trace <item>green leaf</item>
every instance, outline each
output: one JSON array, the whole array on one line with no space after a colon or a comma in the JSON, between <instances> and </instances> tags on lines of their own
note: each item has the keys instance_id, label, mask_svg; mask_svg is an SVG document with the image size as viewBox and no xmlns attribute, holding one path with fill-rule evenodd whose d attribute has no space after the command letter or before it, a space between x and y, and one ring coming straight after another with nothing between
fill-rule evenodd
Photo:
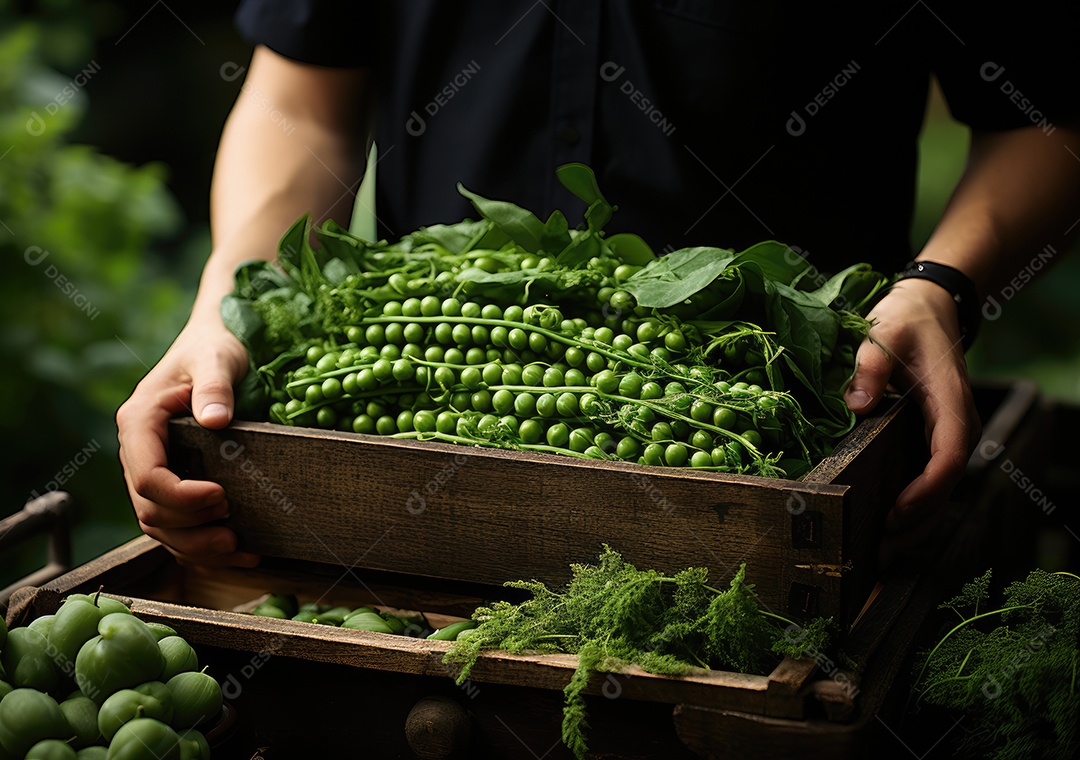
<instances>
[{"instance_id":1,"label":"green leaf","mask_svg":"<svg viewBox=\"0 0 1080 760\"><path fill-rule=\"evenodd\" d=\"M703 247L696 247L676 251L653 261L626 281L622 287L634 296L638 304L645 307L666 308L685 300L709 285L736 258L732 250Z\"/></svg>"},{"instance_id":2,"label":"green leaf","mask_svg":"<svg viewBox=\"0 0 1080 760\"><path fill-rule=\"evenodd\" d=\"M593 170L586 165L578 162L573 162L559 166L556 170L557 179L572 193L590 206L598 201L602 201L610 207L599 188Z\"/></svg>"},{"instance_id":3,"label":"green leaf","mask_svg":"<svg viewBox=\"0 0 1080 760\"><path fill-rule=\"evenodd\" d=\"M458 190L462 195L470 200L481 215L492 222L520 247L532 253L539 252L543 246L542 241L546 227L533 213L509 202L486 199L468 190L459 183Z\"/></svg>"},{"instance_id":4,"label":"green leaf","mask_svg":"<svg viewBox=\"0 0 1080 760\"><path fill-rule=\"evenodd\" d=\"M619 233L606 238L606 244L614 254L618 258L624 263L636 266L645 266L656 259L655 254L647 243L638 235L631 233Z\"/></svg>"}]
</instances>

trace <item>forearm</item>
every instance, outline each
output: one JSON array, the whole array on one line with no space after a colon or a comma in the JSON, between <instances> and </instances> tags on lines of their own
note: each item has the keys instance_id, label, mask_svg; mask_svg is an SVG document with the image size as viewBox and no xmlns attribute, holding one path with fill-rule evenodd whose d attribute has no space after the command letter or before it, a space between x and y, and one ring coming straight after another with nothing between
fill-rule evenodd
<instances>
[{"instance_id":1,"label":"forearm","mask_svg":"<svg viewBox=\"0 0 1080 760\"><path fill-rule=\"evenodd\" d=\"M1049 135L1036 127L1001 132L973 134L968 166L933 234L916 259L952 265L974 279L981 298L997 290L1040 251L1053 241L1059 244L1078 213L1077 203L1080 196L1080 139L1080 133L1060 126Z\"/></svg>"},{"instance_id":2,"label":"forearm","mask_svg":"<svg viewBox=\"0 0 1080 760\"><path fill-rule=\"evenodd\" d=\"M211 193L211 227L212 251L204 270L192 316L193 320L216 319L221 298L232 289L234 269L245 260L275 258L280 235L302 214L310 213L315 223L331 218L347 227L353 203L353 194L362 174L364 139L359 122L362 112L360 105L340 110L324 102L332 93L307 98L300 92L306 83L297 80L308 74L331 78L331 87L356 104L362 98L363 72L340 72L302 67L296 77L298 64L285 63L278 56L261 62L257 51L249 77L224 128L215 165Z\"/></svg>"}]
</instances>

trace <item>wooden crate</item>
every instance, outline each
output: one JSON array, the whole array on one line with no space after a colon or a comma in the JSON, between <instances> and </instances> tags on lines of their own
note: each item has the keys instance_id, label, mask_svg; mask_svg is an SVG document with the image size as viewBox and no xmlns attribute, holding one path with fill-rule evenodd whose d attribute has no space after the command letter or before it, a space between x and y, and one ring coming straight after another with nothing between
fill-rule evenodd
<instances>
[{"instance_id":1,"label":"wooden crate","mask_svg":"<svg viewBox=\"0 0 1080 760\"><path fill-rule=\"evenodd\" d=\"M904 484L926 458L917 409L897 402L865 420L825 459L801 481L744 476L388 438L259 423L238 423L219 431L203 429L188 417L170 424L170 466L182 476L222 483L232 508L226 524L238 533L241 548L271 557L305 560L493 586L524 576L559 585L568 579L569 564L591 560L605 541L618 548L630 562L667 572L690 566L707 566L718 583L725 582L744 561L762 603L796 617L827 615L849 624L861 609L873 584L877 542L884 516Z\"/></svg>"},{"instance_id":2,"label":"wooden crate","mask_svg":"<svg viewBox=\"0 0 1080 760\"><path fill-rule=\"evenodd\" d=\"M436 616L463 616L501 590L486 583L444 579L450 571L411 575L370 568L368 560L351 565L272 558L253 570L182 567L159 544L144 536L37 588L25 587L13 595L6 619L14 626L55 611L66 594L104 588L129 598L141 618L167 623L193 643L237 710L237 733L215 757L280 758L355 754L360 747L384 757L451 757L450 748L470 757L568 757L559 740L563 690L576 663L573 657L484 653L465 686L454 685L455 670L441 663L448 643L255 617L230 611L269 590L347 606L369 604L423 610ZM881 712L896 679L908 671L916 634L927 613L982 567L970 557L983 544L987 525L999 521L1001 486L991 477L1001 469L979 451L972 458L965 504L957 504L936 539L926 539L926 560L901 564L875 583L869 602L844 641L845 669L830 660L783 661L767 676L704 670L685 678L664 678L639 671L597 674L589 684L590 745L598 756L645 759L762 757L834 760L880 756L883 727ZM1022 441L1041 435L1029 414L1038 397L1031 387L993 393L983 408L986 439L1009 445L1009 456L1027 468ZM420 708L434 700L467 723L470 734L454 743L435 731L425 754L405 737ZM842 447L830 465L842 475L860 466L861 455L847 457ZM878 424L878 442L889 427ZM520 565L508 577L521 577Z\"/></svg>"},{"instance_id":3,"label":"wooden crate","mask_svg":"<svg viewBox=\"0 0 1080 760\"><path fill-rule=\"evenodd\" d=\"M56 611L65 595L104 588L128 602L141 619L169 624L195 646L239 716L244 736L222 756L251 757L252 747L274 747L270 758L301 757L314 739L329 754L341 754L358 735L360 715L378 716L360 743L389 757L414 757L404 730L415 707L434 697L446 699L470 723L469 756L528 757L521 740L554 758L570 756L558 740L564 689L577 664L570 655L512 655L502 652L484 652L464 686L455 686L456 668L441 661L452 643L259 617L236 611L267 590L297 593L301 599L348 605L371 604L425 610L433 626L472 610L481 600L471 595L419 586L409 588L389 582L381 574L308 565L306 570L265 568L216 570L178 566L157 542L143 536L40 587L25 587L13 595L7 617L13 626ZM848 690L838 681L821 682L817 662L786 659L767 675L701 670L681 679L657 676L633 667L619 674L597 673L586 691L592 695L590 742L617 757L653 758L694 757L678 736L673 710L733 711L797 722L824 717L827 709L835 719L849 715L855 701L857 676L851 673ZM318 683L317 696L295 699L311 683Z\"/></svg>"}]
</instances>

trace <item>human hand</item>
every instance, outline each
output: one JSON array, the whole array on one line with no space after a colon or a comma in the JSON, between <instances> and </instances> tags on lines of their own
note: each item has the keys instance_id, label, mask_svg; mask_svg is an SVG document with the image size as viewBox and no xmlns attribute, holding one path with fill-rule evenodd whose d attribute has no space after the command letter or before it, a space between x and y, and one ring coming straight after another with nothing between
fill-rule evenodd
<instances>
[{"instance_id":1,"label":"human hand","mask_svg":"<svg viewBox=\"0 0 1080 760\"><path fill-rule=\"evenodd\" d=\"M887 565L896 555L922 541L942 519L950 491L963 474L970 453L982 430L974 405L961 343L955 303L948 292L935 283L909 278L898 282L868 315L875 324L857 352L856 372L844 396L850 409L859 415L875 409L890 382L899 390L913 394L922 412L931 457L922 473L902 491L887 517L886 526L891 534L881 547L880 558Z\"/></svg>"},{"instance_id":2,"label":"human hand","mask_svg":"<svg viewBox=\"0 0 1080 760\"><path fill-rule=\"evenodd\" d=\"M157 365L143 378L127 401L119 409L116 417L125 481L142 531L165 545L182 562L219 566L255 566L259 556L236 551L236 535L223 526L199 526L228 516L229 507L222 486L206 481L182 480L168 469L166 452L168 420L176 414L190 409L199 425L214 429L228 426L234 410L233 387L247 372L247 354L241 343L217 320L198 321L193 317Z\"/></svg>"}]
</instances>

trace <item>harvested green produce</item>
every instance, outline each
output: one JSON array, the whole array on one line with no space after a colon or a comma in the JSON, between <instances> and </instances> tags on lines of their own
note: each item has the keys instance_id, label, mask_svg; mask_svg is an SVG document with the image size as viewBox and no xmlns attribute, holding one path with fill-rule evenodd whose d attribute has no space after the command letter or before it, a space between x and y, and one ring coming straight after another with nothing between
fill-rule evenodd
<instances>
[{"instance_id":1,"label":"harvested green produce","mask_svg":"<svg viewBox=\"0 0 1080 760\"><path fill-rule=\"evenodd\" d=\"M477 209L481 220L422 228L393 243L362 241L330 221L313 232L305 216L282 237L277 267L261 260L238 268L234 292L222 301L223 320L248 349L251 368L238 396L240 417L347 431L718 471L798 477L855 424L841 395L869 323L862 316L886 281L863 263L826 280L788 246L768 241L741 252L706 247L678 250L658 259L640 237L627 233L605 236L603 229L615 209L601 194L588 167L571 163L558 169L559 179L589 206L581 227L572 230L559 210L545 221L510 203L485 199L461 188ZM312 231L321 245L316 251L308 242Z\"/></svg>"},{"instance_id":2,"label":"harvested green produce","mask_svg":"<svg viewBox=\"0 0 1080 760\"><path fill-rule=\"evenodd\" d=\"M0 679L4 679L9 664L19 675L24 688L11 688L4 680L0 681L0 757L71 758L209 758L209 749L200 732L190 727L219 716L222 692L215 679L203 672L194 672L199 661L192 647L169 626L141 621L123 602L98 595L74 594L64 599L57 614L38 617L29 626L14 628L6 638L0 635ZM30 680L39 684L38 689L25 686Z\"/></svg>"},{"instance_id":3,"label":"harvested green produce","mask_svg":"<svg viewBox=\"0 0 1080 760\"><path fill-rule=\"evenodd\" d=\"M988 605L991 574L989 570L940 607L953 610L960 618L929 652L923 653L912 695L918 704L927 703L964 713L960 751L967 756L1004 760L1027 758L1062 760L1075 757L1080 749L1080 692L1077 681L1080 653L1080 578L1072 573L1037 570L1004 588L1005 603L999 607Z\"/></svg>"},{"instance_id":4,"label":"harvested green produce","mask_svg":"<svg viewBox=\"0 0 1080 760\"><path fill-rule=\"evenodd\" d=\"M252 611L253 615L283 619L287 613L282 607L299 610L291 619L302 622L375 632L414 636L420 635L428 630L421 625L424 621L422 617L397 616L387 612L380 612L369 606L361 606L350 610L346 607L312 604L297 606L295 597L275 595L262 602ZM447 626L427 637L443 640L454 640L460 631L474 627L473 621L461 621Z\"/></svg>"},{"instance_id":5,"label":"harvested green produce","mask_svg":"<svg viewBox=\"0 0 1080 760\"><path fill-rule=\"evenodd\" d=\"M562 739L578 758L585 757L586 706L583 693L592 675L599 671L617 672L632 663L650 672L679 677L696 668L726 668L749 673L763 673L783 655L795 657L825 649L830 620L818 618L803 626L796 637L789 633L794 622L760 609L751 584L746 584L744 564L724 591L708 586L708 569L692 566L670 577L653 570L641 571L606 546L596 565L572 564L573 579L567 588L557 592L537 581L516 581L505 585L531 592L532 598L517 605L501 601L476 610L472 618L479 624L466 636L460 636L443 661L462 666L457 681L463 684L483 649L500 649L515 653L568 653L578 655L578 665L566 689Z\"/></svg>"}]
</instances>

